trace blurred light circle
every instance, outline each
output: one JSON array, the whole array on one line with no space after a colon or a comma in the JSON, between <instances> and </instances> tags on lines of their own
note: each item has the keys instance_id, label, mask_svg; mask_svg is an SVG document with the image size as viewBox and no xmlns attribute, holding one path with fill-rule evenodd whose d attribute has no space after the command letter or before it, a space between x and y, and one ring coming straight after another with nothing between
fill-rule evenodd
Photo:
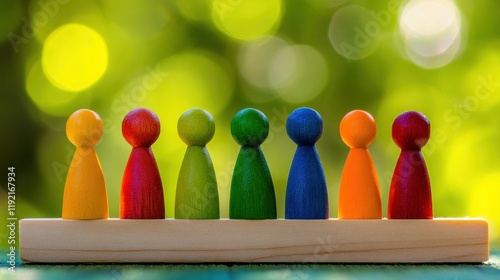
<instances>
[{"instance_id":1,"label":"blurred light circle","mask_svg":"<svg viewBox=\"0 0 500 280\"><path fill-rule=\"evenodd\" d=\"M265 36L259 39L245 43L241 48L238 57L238 63L239 69L244 79L251 84L256 87L264 89L270 89L271 85L268 76L270 69L272 59L276 56L278 51L290 45L286 41L279 37L273 36Z\"/></svg>"},{"instance_id":2,"label":"blurred light circle","mask_svg":"<svg viewBox=\"0 0 500 280\"><path fill-rule=\"evenodd\" d=\"M57 28L65 24L72 22L76 22L90 26L96 27L100 27L106 24L102 16L102 11L101 4L95 1L80 1L58 0L32 0L27 7L28 16L22 18L23 23L21 30L28 39L34 36L42 44L50 34Z\"/></svg>"},{"instance_id":3,"label":"blurred light circle","mask_svg":"<svg viewBox=\"0 0 500 280\"><path fill-rule=\"evenodd\" d=\"M447 50L452 44L459 34L460 30L460 17L456 8L452 2L448 0L414 0L406 5L400 17L400 30L407 43L411 45L415 52L424 56L430 56L440 54Z\"/></svg>"},{"instance_id":4,"label":"blurred light circle","mask_svg":"<svg viewBox=\"0 0 500 280\"><path fill-rule=\"evenodd\" d=\"M372 54L379 46L383 29L388 23L376 20L370 12L365 8L358 5L350 5L340 9L333 15L329 30L329 38L332 45L339 54L349 59L355 60L364 58Z\"/></svg>"},{"instance_id":5,"label":"blurred light circle","mask_svg":"<svg viewBox=\"0 0 500 280\"><path fill-rule=\"evenodd\" d=\"M270 83L272 87L276 90L286 87L294 82L294 80L298 79L299 77L297 72L301 70L298 67L298 60L302 58L298 56L302 54L298 53L298 45L288 46L279 50L276 54L271 61L271 66L268 73L268 78Z\"/></svg>"},{"instance_id":6,"label":"blurred light circle","mask_svg":"<svg viewBox=\"0 0 500 280\"><path fill-rule=\"evenodd\" d=\"M459 52L461 45L461 17L457 7L452 0L413 0L405 6L400 16L399 26L401 35L404 42L407 56L416 64L427 69L442 67L452 61Z\"/></svg>"},{"instance_id":7,"label":"blurred light circle","mask_svg":"<svg viewBox=\"0 0 500 280\"><path fill-rule=\"evenodd\" d=\"M226 61L222 58L209 52L197 50L191 50L167 58L161 61L149 71L142 76L136 79L119 94L113 108L114 112L121 112L120 117L131 109L143 106L151 109L159 116L162 127L162 135L168 135L158 139L155 151L160 156L167 156L172 153L184 151L186 145L177 137L177 120L185 111L191 108L203 108L215 116L225 110L232 98L234 86L232 77L227 69Z\"/></svg>"},{"instance_id":8,"label":"blurred light circle","mask_svg":"<svg viewBox=\"0 0 500 280\"><path fill-rule=\"evenodd\" d=\"M442 53L437 55L429 56L422 55L416 52L414 48L408 47L405 50L406 55L412 62L421 67L427 69L433 69L445 66L451 62L456 57L459 52L461 48L461 38L459 35L453 42L449 49Z\"/></svg>"},{"instance_id":9,"label":"blurred light circle","mask_svg":"<svg viewBox=\"0 0 500 280\"><path fill-rule=\"evenodd\" d=\"M230 37L239 40L252 40L273 32L276 29L280 22L282 11L282 4L281 0L262 0L258 1L252 0L212 0L212 19L219 30L220 30Z\"/></svg>"},{"instance_id":10,"label":"blurred light circle","mask_svg":"<svg viewBox=\"0 0 500 280\"><path fill-rule=\"evenodd\" d=\"M65 91L81 91L91 86L101 78L108 66L108 53L106 44L103 38L94 30L86 26L79 24L67 24L53 31L44 42L42 57L42 66L45 74L50 81L56 86Z\"/></svg>"},{"instance_id":11,"label":"blurred light circle","mask_svg":"<svg viewBox=\"0 0 500 280\"><path fill-rule=\"evenodd\" d=\"M269 82L274 90L288 103L300 103L312 100L322 92L327 83L329 74L327 64L323 56L315 49L306 45L296 45L285 47L278 51L272 60L268 75Z\"/></svg>"},{"instance_id":12,"label":"blurred light circle","mask_svg":"<svg viewBox=\"0 0 500 280\"><path fill-rule=\"evenodd\" d=\"M28 70L26 74L25 83L26 92L35 105L42 111L47 114L55 116L64 116L66 117L73 112L75 107L85 107L89 104L90 96L72 92L68 92L54 86L46 77L43 72L41 62L37 60Z\"/></svg>"}]
</instances>

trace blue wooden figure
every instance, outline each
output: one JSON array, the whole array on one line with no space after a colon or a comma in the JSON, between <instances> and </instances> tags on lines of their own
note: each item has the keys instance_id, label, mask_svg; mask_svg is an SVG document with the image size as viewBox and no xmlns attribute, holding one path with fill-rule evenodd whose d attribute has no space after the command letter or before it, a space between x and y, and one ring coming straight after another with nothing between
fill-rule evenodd
<instances>
[{"instance_id":1,"label":"blue wooden figure","mask_svg":"<svg viewBox=\"0 0 500 280\"><path fill-rule=\"evenodd\" d=\"M292 162L287 184L285 207L285 219L329 219L329 212L328 197L325 177L320 159L314 144L321 138L323 123L320 114L316 111L310 108L298 108L290 114L287 120L286 127L288 135L298 146Z\"/></svg>"}]
</instances>

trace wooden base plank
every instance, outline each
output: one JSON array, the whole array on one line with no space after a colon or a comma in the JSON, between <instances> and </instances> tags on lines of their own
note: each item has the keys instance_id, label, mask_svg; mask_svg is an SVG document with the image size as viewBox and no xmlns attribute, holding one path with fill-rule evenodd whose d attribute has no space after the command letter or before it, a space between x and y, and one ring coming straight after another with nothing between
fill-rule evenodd
<instances>
[{"instance_id":1,"label":"wooden base plank","mask_svg":"<svg viewBox=\"0 0 500 280\"><path fill-rule=\"evenodd\" d=\"M32 219L24 219L20 221L20 256L23 261L47 263L110 262L136 263L141 262L182 263L232 263L236 262L253 263L454 263L479 263L489 260L488 223L483 219L465 219L402 220L340 220L336 219L322 220L125 220L116 219L94 220Z\"/></svg>"}]
</instances>

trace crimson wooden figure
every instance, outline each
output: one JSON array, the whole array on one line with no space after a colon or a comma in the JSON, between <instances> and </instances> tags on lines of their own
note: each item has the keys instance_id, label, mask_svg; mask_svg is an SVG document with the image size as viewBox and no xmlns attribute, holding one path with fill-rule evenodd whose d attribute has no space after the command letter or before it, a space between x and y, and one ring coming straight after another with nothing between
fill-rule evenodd
<instances>
[{"instance_id":1,"label":"crimson wooden figure","mask_svg":"<svg viewBox=\"0 0 500 280\"><path fill-rule=\"evenodd\" d=\"M430 181L425 161L421 152L421 148L427 143L430 137L430 121L422 114L415 111L408 111L399 115L395 120L392 127L392 137L397 146L402 149L391 182L388 207L388 219L433 219L433 214Z\"/></svg>"},{"instance_id":2,"label":"crimson wooden figure","mask_svg":"<svg viewBox=\"0 0 500 280\"><path fill-rule=\"evenodd\" d=\"M163 188L157 164L150 146L156 141L160 133L160 123L158 117L148 109L140 108L130 111L125 117L122 124L122 133L127 142L133 147L124 172L120 198L120 218L125 219L164 219L165 217Z\"/></svg>"}]
</instances>

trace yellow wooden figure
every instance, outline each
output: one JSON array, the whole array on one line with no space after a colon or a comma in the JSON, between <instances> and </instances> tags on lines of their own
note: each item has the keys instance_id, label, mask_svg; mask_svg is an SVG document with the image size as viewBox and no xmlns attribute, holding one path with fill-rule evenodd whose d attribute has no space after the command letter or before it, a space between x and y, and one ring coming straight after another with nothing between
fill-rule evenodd
<instances>
[{"instance_id":1,"label":"yellow wooden figure","mask_svg":"<svg viewBox=\"0 0 500 280\"><path fill-rule=\"evenodd\" d=\"M378 219L382 218L381 200L379 183L377 173L373 161L367 147L374 141L376 134L376 124L372 116L367 112L360 110L354 110L345 115L340 124L340 132L342 140L350 147L350 151L346 160L343 171L340 184L338 210L338 215L339 219Z\"/></svg>"},{"instance_id":2,"label":"yellow wooden figure","mask_svg":"<svg viewBox=\"0 0 500 280\"><path fill-rule=\"evenodd\" d=\"M104 219L108 218L108 204L104 178L99 160L93 147L101 139L103 132L103 124L99 115L92 111L87 109L82 109L73 113L69 118L66 125L66 134L71 143L77 147L67 175L64 191L62 214L62 219L77 219L81 220L90 219Z\"/></svg>"}]
</instances>

